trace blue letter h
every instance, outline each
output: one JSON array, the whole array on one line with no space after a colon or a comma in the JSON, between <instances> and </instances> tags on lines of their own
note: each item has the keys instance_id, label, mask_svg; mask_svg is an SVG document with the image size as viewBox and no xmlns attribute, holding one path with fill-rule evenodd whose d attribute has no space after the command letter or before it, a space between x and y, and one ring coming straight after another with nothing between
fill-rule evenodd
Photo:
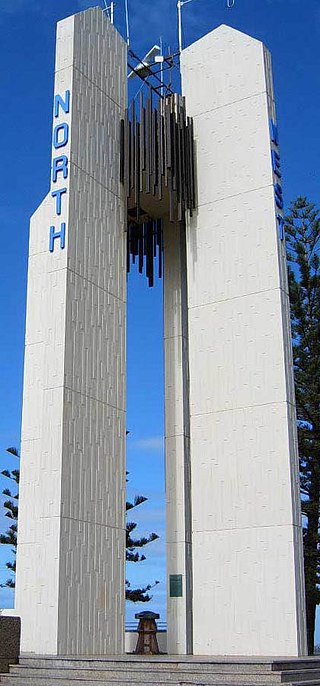
<instances>
[{"instance_id":1,"label":"blue letter h","mask_svg":"<svg viewBox=\"0 0 320 686\"><path fill-rule=\"evenodd\" d=\"M61 229L59 232L55 232L55 227L53 226L50 227L49 246L49 251L52 252L54 251L54 241L59 238L60 238L60 248L64 250L65 244L65 240L66 226L65 222L61 222Z\"/></svg>"}]
</instances>

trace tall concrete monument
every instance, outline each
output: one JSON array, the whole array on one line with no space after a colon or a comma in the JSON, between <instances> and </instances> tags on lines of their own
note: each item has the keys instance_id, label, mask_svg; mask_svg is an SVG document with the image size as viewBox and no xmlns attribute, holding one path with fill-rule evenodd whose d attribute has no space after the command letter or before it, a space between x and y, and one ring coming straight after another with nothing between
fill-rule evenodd
<instances>
[{"instance_id":1,"label":"tall concrete monument","mask_svg":"<svg viewBox=\"0 0 320 686\"><path fill-rule=\"evenodd\" d=\"M155 253L164 276L164 326L168 607L168 653L183 655L299 656L306 653L302 537L288 292L282 208L281 171L270 54L260 42L224 25L184 50L181 56L182 97L159 89L136 109L127 110L127 45L102 11L96 7L58 23L54 97L51 190L32 218L30 234L16 605L22 620L22 652L57 655L116 655L124 652L126 329L126 271L136 258L152 284Z\"/></svg>"},{"instance_id":2,"label":"tall concrete monument","mask_svg":"<svg viewBox=\"0 0 320 686\"><path fill-rule=\"evenodd\" d=\"M123 652L124 646L125 449L125 342L126 308L125 205L119 178L120 154L120 121L125 114L127 57L125 43L101 11L93 10L70 17L58 24L53 122L53 144L50 192L32 218L30 237L24 393L23 405L19 534L16 604L22 618L22 651L46 654L98 654Z\"/></svg>"}]
</instances>

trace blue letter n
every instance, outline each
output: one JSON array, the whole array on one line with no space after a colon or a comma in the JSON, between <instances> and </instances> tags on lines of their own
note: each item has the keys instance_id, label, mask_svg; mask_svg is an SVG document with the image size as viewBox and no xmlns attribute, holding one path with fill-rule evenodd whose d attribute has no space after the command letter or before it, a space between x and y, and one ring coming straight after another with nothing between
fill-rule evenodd
<instances>
[{"instance_id":1,"label":"blue letter n","mask_svg":"<svg viewBox=\"0 0 320 686\"><path fill-rule=\"evenodd\" d=\"M70 91L66 89L65 93L64 100L62 99L61 95L57 94L54 99L54 116L55 118L59 116L59 108L60 106L64 113L68 114L70 110Z\"/></svg>"},{"instance_id":2,"label":"blue letter n","mask_svg":"<svg viewBox=\"0 0 320 686\"><path fill-rule=\"evenodd\" d=\"M62 222L60 231L56 232L55 233L55 228L54 226L50 226L49 244L49 251L52 252L54 251L54 241L59 238L60 238L60 248L64 250L65 244L65 240L66 226L65 222Z\"/></svg>"}]
</instances>

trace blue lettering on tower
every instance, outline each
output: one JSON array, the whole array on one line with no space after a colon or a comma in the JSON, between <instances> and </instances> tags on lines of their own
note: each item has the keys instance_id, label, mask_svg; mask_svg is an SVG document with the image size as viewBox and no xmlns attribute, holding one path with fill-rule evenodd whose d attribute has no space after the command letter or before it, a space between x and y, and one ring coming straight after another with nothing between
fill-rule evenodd
<instances>
[{"instance_id":1,"label":"blue lettering on tower","mask_svg":"<svg viewBox=\"0 0 320 686\"><path fill-rule=\"evenodd\" d=\"M58 157L53 159L52 170L52 180L54 184L57 180L58 172L62 172L64 180L68 178L68 159L66 155L62 155Z\"/></svg>"},{"instance_id":2,"label":"blue lettering on tower","mask_svg":"<svg viewBox=\"0 0 320 686\"><path fill-rule=\"evenodd\" d=\"M284 218L282 214L277 213L276 217L277 217L278 226L279 230L279 234L280 240L283 240L284 238Z\"/></svg>"},{"instance_id":3,"label":"blue lettering on tower","mask_svg":"<svg viewBox=\"0 0 320 686\"><path fill-rule=\"evenodd\" d=\"M283 210L284 203L283 202L283 196L281 184L277 183L275 185L274 183L275 197L276 204L278 208L278 209Z\"/></svg>"},{"instance_id":4,"label":"blue lettering on tower","mask_svg":"<svg viewBox=\"0 0 320 686\"><path fill-rule=\"evenodd\" d=\"M56 212L59 217L61 215L62 205L62 195L66 193L67 192L67 188L60 188L62 189L58 189L51 192L51 196L56 199Z\"/></svg>"},{"instance_id":5,"label":"blue lettering on tower","mask_svg":"<svg viewBox=\"0 0 320 686\"><path fill-rule=\"evenodd\" d=\"M283 196L283 192L281 182L281 167L279 149L278 150L279 142L278 129L277 125L271 117L270 119L270 135L272 147L271 150L271 157L274 180L274 194L276 209L276 216L280 240L284 240L284 218L282 213L284 205Z\"/></svg>"},{"instance_id":6,"label":"blue lettering on tower","mask_svg":"<svg viewBox=\"0 0 320 686\"><path fill-rule=\"evenodd\" d=\"M59 115L59 108L61 108L65 114L69 114L70 110L70 92L68 89L65 93L64 100L61 95L57 94L54 99L54 116L56 119Z\"/></svg>"},{"instance_id":7,"label":"blue lettering on tower","mask_svg":"<svg viewBox=\"0 0 320 686\"><path fill-rule=\"evenodd\" d=\"M53 146L57 149L63 147L68 143L69 135L69 128L68 124L65 122L61 124L59 124L54 128L53 137Z\"/></svg>"},{"instance_id":8,"label":"blue lettering on tower","mask_svg":"<svg viewBox=\"0 0 320 686\"><path fill-rule=\"evenodd\" d=\"M56 184L62 179L68 179L69 173L69 158L65 153L52 158L52 185ZM65 120L54 125L52 143L55 150L63 149L69 143L69 124ZM56 244L60 249L64 249L66 240L66 221L61 221L58 230L53 224L49 230L49 251L54 252ZM54 119L58 118L62 114L69 115L71 102L70 95L70 91L66 90L63 96L57 93L54 98ZM59 218L63 214L64 196L67 196L68 188L65 186L58 188L53 187L51 191L51 196L55 202L55 213Z\"/></svg>"},{"instance_id":9,"label":"blue lettering on tower","mask_svg":"<svg viewBox=\"0 0 320 686\"><path fill-rule=\"evenodd\" d=\"M270 120L270 129L271 141L277 146L279 145L278 130L277 124L274 122L272 118Z\"/></svg>"},{"instance_id":10,"label":"blue lettering on tower","mask_svg":"<svg viewBox=\"0 0 320 686\"><path fill-rule=\"evenodd\" d=\"M50 252L54 252L54 241L59 238L60 238L60 247L62 250L65 246L65 236L66 226L65 222L62 222L61 225L60 231L55 231L55 226L50 226L49 244L49 248Z\"/></svg>"},{"instance_id":11,"label":"blue lettering on tower","mask_svg":"<svg viewBox=\"0 0 320 686\"><path fill-rule=\"evenodd\" d=\"M272 165L274 174L279 178L281 178L280 160L280 156L278 152L276 150L272 149L271 153L272 157Z\"/></svg>"}]
</instances>

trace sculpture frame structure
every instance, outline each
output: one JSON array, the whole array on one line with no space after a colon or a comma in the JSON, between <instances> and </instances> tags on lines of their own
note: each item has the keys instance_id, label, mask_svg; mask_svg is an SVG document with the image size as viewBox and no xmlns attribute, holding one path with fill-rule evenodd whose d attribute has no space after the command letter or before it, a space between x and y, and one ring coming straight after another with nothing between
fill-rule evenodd
<instances>
[{"instance_id":1,"label":"sculpture frame structure","mask_svg":"<svg viewBox=\"0 0 320 686\"><path fill-rule=\"evenodd\" d=\"M164 258L164 323L168 608L168 652L172 654L297 656L306 654L302 538L286 260L283 231L281 173L270 55L262 43L223 25L188 48L181 55L182 92L186 99L187 116L193 118L195 168L193 214L171 215L170 206L147 190L141 168L141 193L135 217L161 222L159 246ZM16 607L22 618L22 652L57 655L122 654L124 649L126 309L127 231L130 206L121 159L121 133L127 105L127 47L100 8L94 8L58 23L53 126L53 151L50 192L31 219L22 438ZM141 260L144 264L144 229L138 228Z\"/></svg>"}]
</instances>

